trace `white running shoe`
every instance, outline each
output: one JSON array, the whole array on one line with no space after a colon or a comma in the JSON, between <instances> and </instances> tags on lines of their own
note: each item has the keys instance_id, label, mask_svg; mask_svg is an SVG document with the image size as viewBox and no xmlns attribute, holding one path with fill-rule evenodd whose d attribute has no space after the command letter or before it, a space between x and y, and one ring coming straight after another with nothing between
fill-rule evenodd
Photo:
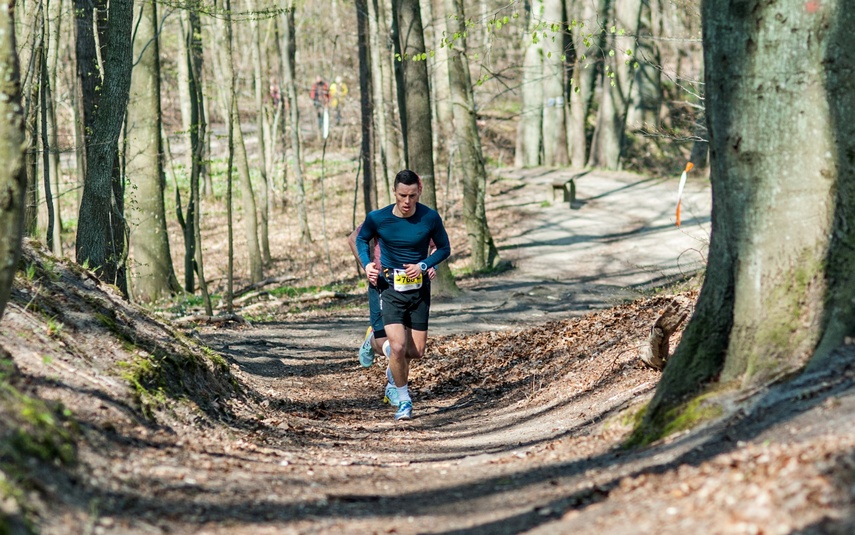
<instances>
[{"instance_id":1,"label":"white running shoe","mask_svg":"<svg viewBox=\"0 0 855 535\"><path fill-rule=\"evenodd\" d=\"M412 402L409 400L399 402L396 414L394 415L395 420L408 420L412 418Z\"/></svg>"}]
</instances>

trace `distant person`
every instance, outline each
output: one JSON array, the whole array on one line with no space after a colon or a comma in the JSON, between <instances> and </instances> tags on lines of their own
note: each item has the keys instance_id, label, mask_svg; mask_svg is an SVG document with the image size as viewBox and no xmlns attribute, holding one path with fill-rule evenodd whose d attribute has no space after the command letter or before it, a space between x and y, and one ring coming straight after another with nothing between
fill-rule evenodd
<instances>
[{"instance_id":1,"label":"distant person","mask_svg":"<svg viewBox=\"0 0 855 535\"><path fill-rule=\"evenodd\" d=\"M341 111L344 106L346 98L348 94L348 86L343 81L341 76L337 76L334 83L330 85L329 91L330 99L330 107L335 111L335 124L338 125L341 123Z\"/></svg>"},{"instance_id":2,"label":"distant person","mask_svg":"<svg viewBox=\"0 0 855 535\"><path fill-rule=\"evenodd\" d=\"M319 132L323 135L323 124L324 112L329 104L330 96L329 88L327 84L319 74L311 88L310 95L317 115Z\"/></svg>"},{"instance_id":3,"label":"distant person","mask_svg":"<svg viewBox=\"0 0 855 535\"><path fill-rule=\"evenodd\" d=\"M274 109L277 109L279 107L281 100L281 94L280 89L274 78L271 78L269 88L269 95L273 104Z\"/></svg>"},{"instance_id":4,"label":"distant person","mask_svg":"<svg viewBox=\"0 0 855 535\"><path fill-rule=\"evenodd\" d=\"M395 420L411 419L413 406L407 385L411 360L423 357L425 352L430 308L430 281L427 271L450 256L450 243L440 215L434 210L418 202L422 189L421 179L412 170L402 170L396 175L394 183L395 204L369 213L356 237L357 250L369 284L375 284L380 292L380 305L384 325L391 352L389 368L399 396ZM381 245L381 269L377 268L371 256L370 241L379 238ZM438 249L428 255L431 239Z\"/></svg>"}]
</instances>

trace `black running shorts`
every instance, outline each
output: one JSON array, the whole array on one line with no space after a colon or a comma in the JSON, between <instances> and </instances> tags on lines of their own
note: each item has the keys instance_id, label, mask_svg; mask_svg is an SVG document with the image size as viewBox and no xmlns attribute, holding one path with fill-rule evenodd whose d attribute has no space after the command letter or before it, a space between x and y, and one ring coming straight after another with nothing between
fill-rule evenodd
<instances>
[{"instance_id":1,"label":"black running shorts","mask_svg":"<svg viewBox=\"0 0 855 535\"><path fill-rule=\"evenodd\" d=\"M378 288L381 292L380 303L384 325L400 324L417 331L427 331L430 305L430 282L426 274L421 288L414 290L402 292L396 291L381 274L378 278Z\"/></svg>"}]
</instances>

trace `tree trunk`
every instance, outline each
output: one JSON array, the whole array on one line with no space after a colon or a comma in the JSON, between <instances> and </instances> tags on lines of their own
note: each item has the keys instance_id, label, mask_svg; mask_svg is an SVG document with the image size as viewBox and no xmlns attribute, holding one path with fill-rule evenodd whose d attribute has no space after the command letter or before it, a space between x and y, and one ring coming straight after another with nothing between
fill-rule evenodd
<instances>
[{"instance_id":1,"label":"tree trunk","mask_svg":"<svg viewBox=\"0 0 855 535\"><path fill-rule=\"evenodd\" d=\"M39 233L38 227L40 198L39 193L40 189L38 171L39 139L40 135L38 118L39 114L39 99L44 37L43 11L40 4L38 9L33 15L34 19L33 32L30 37L31 45L27 56L29 60L27 73L23 85L25 129L28 134L28 147L25 166L27 177L25 221L25 231L27 236L37 238Z\"/></svg>"},{"instance_id":2,"label":"tree trunk","mask_svg":"<svg viewBox=\"0 0 855 535\"><path fill-rule=\"evenodd\" d=\"M295 56L296 50L295 27L295 9L293 0L286 0L287 11L284 15L285 19L283 25L283 48L285 52L282 56L282 67L290 117L290 134L292 150L292 164L294 173L296 200L301 239L301 243L310 243L312 239L309 228L302 168L302 158L299 115L295 71Z\"/></svg>"},{"instance_id":3,"label":"tree trunk","mask_svg":"<svg viewBox=\"0 0 855 535\"><path fill-rule=\"evenodd\" d=\"M363 182L363 196L365 215L376 208L376 203L374 175L374 142L373 119L373 96L372 71L370 58L369 21L368 5L366 0L356 0L359 68L361 116L361 147Z\"/></svg>"},{"instance_id":4,"label":"tree trunk","mask_svg":"<svg viewBox=\"0 0 855 535\"><path fill-rule=\"evenodd\" d=\"M409 151L407 133L408 129L406 109L405 78L405 54L402 48L402 40L406 39L408 35L401 35L402 31L400 24L400 0L391 0L391 38L393 49L393 67L395 96L399 112L398 116L400 125L401 137L400 135L402 153L401 158L402 167L409 168Z\"/></svg>"},{"instance_id":5,"label":"tree trunk","mask_svg":"<svg viewBox=\"0 0 855 535\"><path fill-rule=\"evenodd\" d=\"M139 3L139 16L135 28L133 45L135 64L132 74L125 132L127 151L126 175L131 186L128 220L133 296L142 302L153 302L180 291L181 287L174 273L166 226L164 197L165 179L163 165L163 148L161 134L160 71L157 4L152 2Z\"/></svg>"},{"instance_id":6,"label":"tree trunk","mask_svg":"<svg viewBox=\"0 0 855 535\"><path fill-rule=\"evenodd\" d=\"M79 212L76 251L77 263L88 265L103 280L116 285L127 296L124 203L124 186L118 173L118 141L126 111L132 66L131 30L133 18L132 2L111 2L99 0L93 4L84 0L75 0L78 69L83 101L87 169ZM98 40L100 55L96 51L96 42L92 23L97 23Z\"/></svg>"},{"instance_id":7,"label":"tree trunk","mask_svg":"<svg viewBox=\"0 0 855 535\"><path fill-rule=\"evenodd\" d=\"M602 92L595 131L588 165L614 170L619 169L622 157L627 112L629 105L633 82L631 66L627 64L626 49L635 49L634 40L639 24L641 0L615 0L613 8L614 27L625 31L628 36L621 36L609 29L607 42L604 72L601 81Z\"/></svg>"},{"instance_id":8,"label":"tree trunk","mask_svg":"<svg viewBox=\"0 0 855 535\"><path fill-rule=\"evenodd\" d=\"M499 262L499 255L490 233L486 218L485 202L486 190L486 175L480 139L478 132L465 33L465 17L462 0L445 0L446 10L447 35L451 36L460 35L461 37L453 42L453 50L449 49L448 73L454 123L454 138L459 152L463 177L463 218L466 225L471 251L470 265L476 272L495 267Z\"/></svg>"},{"instance_id":9,"label":"tree trunk","mask_svg":"<svg viewBox=\"0 0 855 535\"><path fill-rule=\"evenodd\" d=\"M52 231L52 252L59 257L63 254L61 237L62 227L62 220L60 207L61 183L61 175L60 154L58 144L58 132L56 104L55 98L48 98L46 107L47 119L46 131L48 143L48 168L47 175L51 177L53 185L52 189L54 193L52 197L54 218L54 223ZM61 25L62 0L54 0L47 5L47 86L51 92L51 97L57 94L57 68L59 60L59 45Z\"/></svg>"},{"instance_id":10,"label":"tree trunk","mask_svg":"<svg viewBox=\"0 0 855 535\"><path fill-rule=\"evenodd\" d=\"M656 439L689 396L699 393L712 380L742 388L760 384L799 368L812 358L812 365L821 366L832 350L855 333L855 272L851 269L855 259L855 88L850 68L855 62L855 37L852 32L855 13L839 0L815 5L816 13L793 0L771 4L759 3L739 11L723 0L705 0L703 6L706 107L712 159L711 173L713 202L709 264L695 312L634 437L637 443Z\"/></svg>"},{"instance_id":11,"label":"tree trunk","mask_svg":"<svg viewBox=\"0 0 855 535\"><path fill-rule=\"evenodd\" d=\"M563 0L545 0L543 18L551 25L544 30L548 35L543 41L543 71L542 75L543 95L543 165L548 166L565 166L569 163L566 133L567 102L565 98L565 58L563 31L566 19Z\"/></svg>"},{"instance_id":12,"label":"tree trunk","mask_svg":"<svg viewBox=\"0 0 855 535\"><path fill-rule=\"evenodd\" d=\"M407 128L404 132L406 141L408 159L407 166L421 177L423 185L421 201L429 207L436 208L436 197L432 143L431 110L429 99L430 91L425 55L424 40L419 5L417 0L393 0L396 7L402 57L405 93L405 106L400 115L406 118ZM437 266L437 276L433 284L435 295L458 295L459 291L446 261Z\"/></svg>"},{"instance_id":13,"label":"tree trunk","mask_svg":"<svg viewBox=\"0 0 855 535\"><path fill-rule=\"evenodd\" d=\"M385 204L391 203L391 195L389 166L394 164L397 168L397 162L389 159L390 152L389 146L392 142L388 133L386 98L384 94L387 74L385 67L388 63L389 54L386 45L387 38L383 34L381 28L385 28L385 20L380 20L378 0L369 0L367 4L369 8L369 29L372 77L373 101L373 106L375 122L375 151L378 155L379 171L378 179L383 181L385 193ZM378 197L378 205L382 204ZM381 4L384 0L379 0Z\"/></svg>"},{"instance_id":14,"label":"tree trunk","mask_svg":"<svg viewBox=\"0 0 855 535\"><path fill-rule=\"evenodd\" d=\"M0 30L8 37L0 40L0 114L5 118L0 124L0 159L4 164L0 169L0 228L4 229L0 236L0 318L4 312L18 265L21 252L21 241L23 234L23 219L25 208L26 172L24 166L25 135L21 102L21 92L19 68L16 47L14 16L14 0L0 2Z\"/></svg>"},{"instance_id":15,"label":"tree trunk","mask_svg":"<svg viewBox=\"0 0 855 535\"><path fill-rule=\"evenodd\" d=\"M631 100L627 115L627 128L634 129L656 130L659 125L659 116L663 98L661 81L662 63L658 47L655 40L654 29L652 22L652 11L648 2L642 3L639 24L637 48L629 59L632 64L637 62L638 67L633 70L634 81Z\"/></svg>"},{"instance_id":16,"label":"tree trunk","mask_svg":"<svg viewBox=\"0 0 855 535\"><path fill-rule=\"evenodd\" d=\"M568 129L568 145L570 149L570 160L573 166L580 169L586 166L588 154L588 122L597 74L600 70L598 66L600 62L595 62L591 59L604 45L604 34L598 24L598 15L606 12L607 0L597 0L596 4L578 0L568 0L567 13L578 13L578 20L570 27L574 50L574 58L570 96L570 125Z\"/></svg>"},{"instance_id":17,"label":"tree trunk","mask_svg":"<svg viewBox=\"0 0 855 535\"><path fill-rule=\"evenodd\" d=\"M241 125L236 92L236 77L234 63L233 42L225 42L220 51L221 91L220 93L223 107L227 112L226 117L233 149L232 159L237 171L241 195L245 241L246 241L249 276L251 282L256 283L263 279L263 266L258 237L258 216ZM233 35L231 12L220 21L220 35Z\"/></svg>"},{"instance_id":18,"label":"tree trunk","mask_svg":"<svg viewBox=\"0 0 855 535\"><path fill-rule=\"evenodd\" d=\"M261 176L259 182L259 220L258 232L260 237L261 255L264 265L269 265L271 261L271 256L269 240L269 201L270 197L267 167L267 140L269 129L263 95L263 88L267 87L262 65L261 35L257 18L250 16L250 22L252 58L254 77L254 93L256 109L257 143L258 141L259 161L258 170ZM248 5L251 12L255 12L257 8L254 0L249 0Z\"/></svg>"},{"instance_id":19,"label":"tree trunk","mask_svg":"<svg viewBox=\"0 0 855 535\"><path fill-rule=\"evenodd\" d=\"M201 219L200 189L201 183L201 173L205 152L205 141L207 128L202 80L203 65L202 30L198 11L199 5L195 3L188 8L186 43L186 62L188 66L188 76L190 112L189 132L191 155L190 175L191 197L188 207L185 223L190 229L185 228L185 287L188 292L194 292L193 275L194 266L197 274L207 316L213 315L212 305L205 278L200 225Z\"/></svg>"},{"instance_id":20,"label":"tree trunk","mask_svg":"<svg viewBox=\"0 0 855 535\"><path fill-rule=\"evenodd\" d=\"M531 11L528 16L527 29L522 38L522 45L525 50L521 85L522 101L522 108L519 126L518 139L515 165L519 167L535 167L542 164L543 103L543 87L541 81L543 69L543 55L541 39L538 30L540 28L543 0L533 0Z\"/></svg>"},{"instance_id":21,"label":"tree trunk","mask_svg":"<svg viewBox=\"0 0 855 535\"><path fill-rule=\"evenodd\" d=\"M437 144L439 155L436 159L438 167L442 168L451 156L448 141L454 137L451 127L453 121L448 68L449 70L449 50L447 46L442 46L442 38L451 39L452 35L444 35L448 21L442 19L442 14L447 12L443 0L431 0L433 4L433 20L432 24L436 26L433 33L435 37L432 44L435 55L429 60L432 72L431 85L433 90ZM426 1L425 5L431 3Z\"/></svg>"},{"instance_id":22,"label":"tree trunk","mask_svg":"<svg viewBox=\"0 0 855 535\"><path fill-rule=\"evenodd\" d=\"M50 156L51 146L48 137L48 108L53 106L53 98L47 70L47 33L46 21L43 19L42 26L45 31L42 38L43 45L39 59L41 63L40 70L41 75L39 85L40 102L39 106L41 122L39 130L42 159L43 180L46 217L47 225L45 231L48 249L54 250L54 232L55 228L54 205L54 196L52 190L51 160ZM43 16L47 17L46 13L42 10Z\"/></svg>"},{"instance_id":23,"label":"tree trunk","mask_svg":"<svg viewBox=\"0 0 855 535\"><path fill-rule=\"evenodd\" d=\"M394 102L398 93L397 86L399 81L396 74L401 63L395 60L395 53L399 47L396 35L390 27L387 18L387 5L390 0L372 0L375 9L378 27L378 41L382 46L377 49L382 59L379 63L383 79L382 91L384 104ZM398 170L406 167L403 146L403 137L395 134L403 131L399 106L387 105L385 118L387 125L386 137L387 141L385 145L389 167L393 170L386 179L390 182ZM392 27L396 29L397 23L393 19Z\"/></svg>"}]
</instances>

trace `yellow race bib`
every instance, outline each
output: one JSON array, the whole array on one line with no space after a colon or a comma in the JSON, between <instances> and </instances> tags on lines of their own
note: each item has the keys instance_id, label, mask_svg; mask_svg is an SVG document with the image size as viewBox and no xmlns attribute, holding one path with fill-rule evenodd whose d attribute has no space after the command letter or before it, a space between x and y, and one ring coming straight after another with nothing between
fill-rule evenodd
<instances>
[{"instance_id":1,"label":"yellow race bib","mask_svg":"<svg viewBox=\"0 0 855 535\"><path fill-rule=\"evenodd\" d=\"M406 270L396 269L394 271L393 286L396 291L407 291L421 288L423 280L423 276L421 273L415 278L408 277L405 271Z\"/></svg>"}]
</instances>

